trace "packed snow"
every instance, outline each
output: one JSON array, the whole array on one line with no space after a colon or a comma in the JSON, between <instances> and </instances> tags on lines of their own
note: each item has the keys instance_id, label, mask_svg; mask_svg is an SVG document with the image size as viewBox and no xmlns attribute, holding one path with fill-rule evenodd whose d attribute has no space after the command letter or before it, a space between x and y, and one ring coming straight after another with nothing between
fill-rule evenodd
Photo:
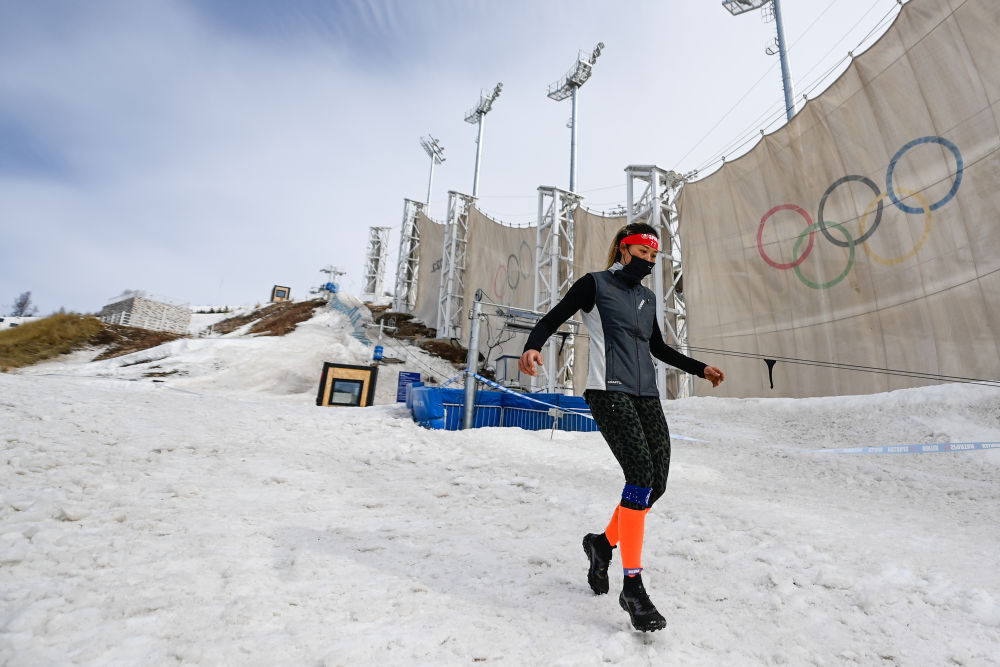
<instances>
[{"instance_id":1,"label":"packed snow","mask_svg":"<svg viewBox=\"0 0 1000 667\"><path fill-rule=\"evenodd\" d=\"M947 384L868 396L798 399L687 399L663 403L673 433L707 441L675 440L669 490L649 514L643 561L647 591L669 623L660 633L636 633L618 604L616 579L610 595L594 596L587 585L582 535L603 530L622 490L622 474L599 434L491 428L455 433L422 429L395 400L398 369L450 377L456 369L415 348L388 341L386 353L405 361L381 367L375 408L322 408L314 406L322 362L367 363L371 350L352 338L346 317L325 309L285 337L207 336L180 340L120 358L93 363L91 350L0 377L3 461L0 492L0 663L14 665L440 665L482 663L517 665L1000 665L1000 450L894 455L834 454L814 450L916 443L1000 441L1000 388Z\"/></svg>"}]
</instances>

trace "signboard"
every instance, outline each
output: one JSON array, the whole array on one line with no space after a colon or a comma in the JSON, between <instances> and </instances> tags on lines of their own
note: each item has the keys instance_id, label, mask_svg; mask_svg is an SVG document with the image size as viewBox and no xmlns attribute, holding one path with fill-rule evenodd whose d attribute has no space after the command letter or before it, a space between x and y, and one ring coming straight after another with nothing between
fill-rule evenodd
<instances>
[{"instance_id":1,"label":"signboard","mask_svg":"<svg viewBox=\"0 0 1000 667\"><path fill-rule=\"evenodd\" d=\"M397 388L397 402L405 402L409 385L420 380L420 373L416 372L409 372L401 371L399 374Z\"/></svg>"},{"instance_id":2,"label":"signboard","mask_svg":"<svg viewBox=\"0 0 1000 667\"><path fill-rule=\"evenodd\" d=\"M317 406L344 406L365 407L373 405L378 367L341 364L325 362L323 368L316 402Z\"/></svg>"}]
</instances>

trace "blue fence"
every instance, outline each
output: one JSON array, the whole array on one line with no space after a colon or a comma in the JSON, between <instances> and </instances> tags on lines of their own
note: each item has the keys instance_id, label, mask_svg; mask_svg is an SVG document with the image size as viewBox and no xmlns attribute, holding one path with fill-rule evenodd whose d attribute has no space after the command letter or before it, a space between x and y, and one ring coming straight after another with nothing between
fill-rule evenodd
<instances>
[{"instance_id":1,"label":"blue fence","mask_svg":"<svg viewBox=\"0 0 1000 667\"><path fill-rule=\"evenodd\" d=\"M473 427L520 427L528 430L557 429L567 431L598 431L596 424L590 416L589 407L581 397L547 393L519 394L496 391L479 390L476 394ZM455 430L461 429L464 413L464 390L425 386L421 383L412 383L409 388L407 403L415 421L428 428ZM543 401L556 409L545 409L535 401Z\"/></svg>"}]
</instances>

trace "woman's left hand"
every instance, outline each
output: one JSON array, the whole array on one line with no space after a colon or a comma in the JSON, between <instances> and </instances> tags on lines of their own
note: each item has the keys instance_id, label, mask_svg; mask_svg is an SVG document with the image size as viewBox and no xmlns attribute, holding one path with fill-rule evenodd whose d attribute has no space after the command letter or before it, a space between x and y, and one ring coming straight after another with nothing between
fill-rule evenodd
<instances>
[{"instance_id":1,"label":"woman's left hand","mask_svg":"<svg viewBox=\"0 0 1000 667\"><path fill-rule=\"evenodd\" d=\"M723 382L725 378L725 376L722 370L713 366L707 366L704 371L704 377L711 382L714 388Z\"/></svg>"}]
</instances>

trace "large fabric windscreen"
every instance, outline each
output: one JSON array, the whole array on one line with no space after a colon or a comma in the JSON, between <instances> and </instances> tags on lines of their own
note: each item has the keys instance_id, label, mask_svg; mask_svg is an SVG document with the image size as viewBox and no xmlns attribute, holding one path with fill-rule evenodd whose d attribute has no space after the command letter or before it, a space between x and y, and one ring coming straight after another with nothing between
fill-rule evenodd
<instances>
[{"instance_id":1,"label":"large fabric windscreen","mask_svg":"<svg viewBox=\"0 0 1000 667\"><path fill-rule=\"evenodd\" d=\"M694 355L727 370L727 382L712 393L733 396L807 396L868 393L927 384L937 376L1000 379L1000 188L1000 78L999 15L995 0L910 0L888 32L819 97L810 101L787 126L762 140L752 151L682 191L679 202L689 336ZM776 359L772 388L764 358Z\"/></svg>"},{"instance_id":2,"label":"large fabric windscreen","mask_svg":"<svg viewBox=\"0 0 1000 667\"><path fill-rule=\"evenodd\" d=\"M484 301L531 310L534 297L536 227L511 227L494 221L472 206L468 213L468 242L465 278L465 312L462 317L463 344L467 341L469 321L466 316L474 301L477 289L482 289ZM486 366L494 369L498 380L505 383L516 382L518 378L517 363L525 341L525 332L504 327L503 318L487 316L480 329L479 349L486 361Z\"/></svg>"},{"instance_id":3,"label":"large fabric windscreen","mask_svg":"<svg viewBox=\"0 0 1000 667\"><path fill-rule=\"evenodd\" d=\"M477 288L482 290L486 301L531 310L533 306L536 275L537 227L512 227L496 222L473 206L468 209L468 238L464 284L465 309L461 317L461 340L464 345L468 334L467 313L473 302ZM442 262L445 226L431 220L421 213L417 218L417 230L420 238L418 279L415 317L429 326L435 327L440 299ZM608 247L616 231L626 223L624 217L604 217L577 207L574 216L576 234L574 271L577 278L588 272L605 269ZM488 367L495 368L498 379L509 382L516 373L516 358L520 356L527 332L503 328L502 318L490 317L481 328L480 348ZM587 358L586 331L576 342L575 387L577 393L582 392L586 380Z\"/></svg>"},{"instance_id":4,"label":"large fabric windscreen","mask_svg":"<svg viewBox=\"0 0 1000 667\"><path fill-rule=\"evenodd\" d=\"M417 294L414 311L414 318L429 327L436 327L440 288L445 226L432 220L422 212L417 214L415 222L419 242L418 249Z\"/></svg>"}]
</instances>

